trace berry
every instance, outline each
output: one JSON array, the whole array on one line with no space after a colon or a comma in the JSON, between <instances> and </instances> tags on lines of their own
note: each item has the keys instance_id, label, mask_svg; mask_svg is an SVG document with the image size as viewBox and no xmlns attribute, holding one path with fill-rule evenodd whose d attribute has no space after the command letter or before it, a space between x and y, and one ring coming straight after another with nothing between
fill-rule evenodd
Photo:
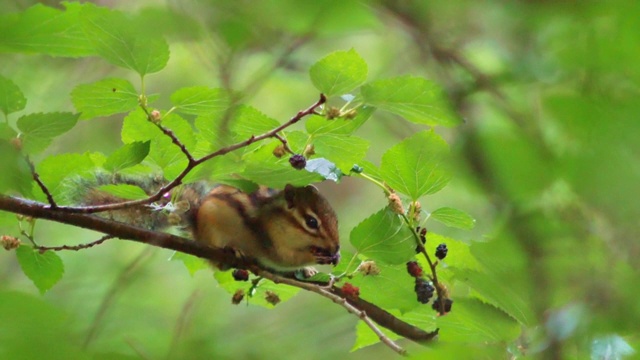
<instances>
[{"instance_id":1,"label":"berry","mask_svg":"<svg viewBox=\"0 0 640 360\"><path fill-rule=\"evenodd\" d=\"M423 274L423 270L420 266L416 261L411 261L406 263L408 273L412 276L418 278L422 276Z\"/></svg>"},{"instance_id":2,"label":"berry","mask_svg":"<svg viewBox=\"0 0 640 360\"><path fill-rule=\"evenodd\" d=\"M305 168L306 164L306 159L303 155L297 154L293 155L289 158L289 161L292 167L298 170L301 170Z\"/></svg>"},{"instance_id":3,"label":"berry","mask_svg":"<svg viewBox=\"0 0 640 360\"><path fill-rule=\"evenodd\" d=\"M359 288L354 286L353 285L349 283L345 283L342 287L341 289L344 294L347 298L356 298L356 300L359 296Z\"/></svg>"},{"instance_id":4,"label":"berry","mask_svg":"<svg viewBox=\"0 0 640 360\"><path fill-rule=\"evenodd\" d=\"M438 259L443 260L447 255L448 250L446 244L443 243L443 244L438 245L436 249L435 255Z\"/></svg>"},{"instance_id":5,"label":"berry","mask_svg":"<svg viewBox=\"0 0 640 360\"><path fill-rule=\"evenodd\" d=\"M444 300L444 312L447 313L451 311L453 300L446 298ZM441 299L437 298L432 305L432 309L436 311L440 312L441 306Z\"/></svg>"},{"instance_id":6,"label":"berry","mask_svg":"<svg viewBox=\"0 0 640 360\"><path fill-rule=\"evenodd\" d=\"M431 284L431 283L424 279L420 278L416 278L415 283L414 291L415 291L417 295L417 299L420 303L425 304L429 302L434 293L435 289Z\"/></svg>"},{"instance_id":7,"label":"berry","mask_svg":"<svg viewBox=\"0 0 640 360\"><path fill-rule=\"evenodd\" d=\"M238 289L234 294L232 297L232 304L237 305L244 299L245 294L244 290L240 289Z\"/></svg>"},{"instance_id":8,"label":"berry","mask_svg":"<svg viewBox=\"0 0 640 360\"><path fill-rule=\"evenodd\" d=\"M235 269L232 273L234 280L239 281L248 281L249 277L249 272L246 270L239 269Z\"/></svg>"},{"instance_id":9,"label":"berry","mask_svg":"<svg viewBox=\"0 0 640 360\"><path fill-rule=\"evenodd\" d=\"M265 300L269 303L274 306L278 304L281 300L278 295L274 292L268 290L265 294Z\"/></svg>"}]
</instances>

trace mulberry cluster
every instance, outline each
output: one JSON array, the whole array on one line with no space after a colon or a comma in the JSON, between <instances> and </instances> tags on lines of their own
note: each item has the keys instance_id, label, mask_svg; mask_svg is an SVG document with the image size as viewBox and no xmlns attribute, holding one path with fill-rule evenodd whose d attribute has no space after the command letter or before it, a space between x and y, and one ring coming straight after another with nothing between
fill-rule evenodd
<instances>
[{"instance_id":1,"label":"mulberry cluster","mask_svg":"<svg viewBox=\"0 0 640 360\"><path fill-rule=\"evenodd\" d=\"M444 312L447 313L451 311L453 300L446 298L444 300ZM436 311L440 312L442 300L438 298L433 302L432 307L432 309Z\"/></svg>"},{"instance_id":2,"label":"mulberry cluster","mask_svg":"<svg viewBox=\"0 0 640 360\"><path fill-rule=\"evenodd\" d=\"M294 169L300 170L304 169L306 165L306 159L303 155L299 154L294 154L296 155L292 155L289 159L289 162Z\"/></svg>"},{"instance_id":3,"label":"mulberry cluster","mask_svg":"<svg viewBox=\"0 0 640 360\"><path fill-rule=\"evenodd\" d=\"M443 243L443 244L438 245L435 252L435 255L438 259L443 260L447 255L448 250L446 244Z\"/></svg>"},{"instance_id":4,"label":"mulberry cluster","mask_svg":"<svg viewBox=\"0 0 640 360\"><path fill-rule=\"evenodd\" d=\"M424 279L420 278L415 278L415 285L414 289L417 295L417 299L420 303L424 304L428 303L433 296L435 289L432 284L428 281Z\"/></svg>"},{"instance_id":5,"label":"mulberry cluster","mask_svg":"<svg viewBox=\"0 0 640 360\"><path fill-rule=\"evenodd\" d=\"M423 269L420 266L416 261L410 261L406 263L407 267L407 270L410 275L416 278L422 277L423 273Z\"/></svg>"}]
</instances>

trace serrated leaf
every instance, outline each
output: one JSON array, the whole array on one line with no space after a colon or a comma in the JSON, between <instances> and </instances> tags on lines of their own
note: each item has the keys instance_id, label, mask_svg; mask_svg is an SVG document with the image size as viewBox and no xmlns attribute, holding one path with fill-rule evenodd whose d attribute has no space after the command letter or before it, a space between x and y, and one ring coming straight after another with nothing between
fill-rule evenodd
<instances>
[{"instance_id":1,"label":"serrated leaf","mask_svg":"<svg viewBox=\"0 0 640 360\"><path fill-rule=\"evenodd\" d=\"M344 173L349 173L353 166L359 162L364 158L369 147L369 141L355 136L347 136L328 133L312 137L311 141L318 156L324 157L334 162L339 169Z\"/></svg>"},{"instance_id":2,"label":"serrated leaf","mask_svg":"<svg viewBox=\"0 0 640 360\"><path fill-rule=\"evenodd\" d=\"M95 52L80 25L80 11L82 4L63 2L66 10L61 10L39 4L34 5L20 14L3 15L0 19L0 52L17 52L45 54L55 56L76 57L93 55Z\"/></svg>"},{"instance_id":3,"label":"serrated leaf","mask_svg":"<svg viewBox=\"0 0 640 360\"><path fill-rule=\"evenodd\" d=\"M0 110L6 115L14 112L19 111L24 109L26 105L26 99L18 86L11 80L1 75L0 76Z\"/></svg>"},{"instance_id":4,"label":"serrated leaf","mask_svg":"<svg viewBox=\"0 0 640 360\"><path fill-rule=\"evenodd\" d=\"M273 284L275 283L262 279L258 284L254 291L250 291L253 286L251 281L246 282L240 281L235 281L232 276L232 271L215 271L214 276L220 286L230 294L234 294L238 290L243 290L245 294L244 301L248 301L251 305L257 305L269 308L276 306L268 302L265 298L268 291L276 294L282 303L283 302L287 301L300 291L300 288L282 284Z\"/></svg>"},{"instance_id":5,"label":"serrated leaf","mask_svg":"<svg viewBox=\"0 0 640 360\"><path fill-rule=\"evenodd\" d=\"M469 230L473 229L475 225L475 219L466 213L460 210L448 207L445 207L437 209L430 214L430 218L440 222L447 226L452 227Z\"/></svg>"},{"instance_id":6,"label":"serrated leaf","mask_svg":"<svg viewBox=\"0 0 640 360\"><path fill-rule=\"evenodd\" d=\"M449 181L451 176L443 165L449 153L449 146L441 137L431 130L419 132L397 144L390 149L383 155L379 173L387 183L395 190L410 196L412 200L416 200L422 196L435 193L442 189Z\"/></svg>"},{"instance_id":7,"label":"serrated leaf","mask_svg":"<svg viewBox=\"0 0 640 360\"><path fill-rule=\"evenodd\" d=\"M107 184L107 185L98 186L97 190L108 193L122 199L133 200L137 200L146 198L148 196L143 189L139 187L134 185L124 184Z\"/></svg>"},{"instance_id":8,"label":"serrated leaf","mask_svg":"<svg viewBox=\"0 0 640 360\"><path fill-rule=\"evenodd\" d=\"M90 119L96 117L110 115L134 110L138 105L138 95L133 85L125 79L109 78L94 83L79 85L71 92L72 101L75 107L81 113L81 119Z\"/></svg>"},{"instance_id":9,"label":"serrated leaf","mask_svg":"<svg viewBox=\"0 0 640 360\"><path fill-rule=\"evenodd\" d=\"M2 159L0 162L0 174L4 174L0 178L0 193L5 193L11 191L17 191L26 196L32 196L31 187L33 178L30 170L25 160L20 152L8 141L4 140L0 140L0 154L2 154Z\"/></svg>"},{"instance_id":10,"label":"serrated leaf","mask_svg":"<svg viewBox=\"0 0 640 360\"><path fill-rule=\"evenodd\" d=\"M147 156L150 150L150 141L143 142L133 142L125 145L110 155L106 160L103 166L105 169L111 172L118 172L118 171L141 163Z\"/></svg>"},{"instance_id":11,"label":"serrated leaf","mask_svg":"<svg viewBox=\"0 0 640 360\"><path fill-rule=\"evenodd\" d=\"M197 271L208 269L211 269L211 265L209 264L203 259L185 253L179 252L174 252L170 258L171 261L182 261L189 273L193 277Z\"/></svg>"},{"instance_id":12,"label":"serrated leaf","mask_svg":"<svg viewBox=\"0 0 640 360\"><path fill-rule=\"evenodd\" d=\"M114 65L134 70L141 76L159 71L165 67L169 58L169 48L163 37L158 34L151 36L132 19L128 18L121 12L88 4L84 4L81 11L81 20L82 28L98 55Z\"/></svg>"},{"instance_id":13,"label":"serrated leaf","mask_svg":"<svg viewBox=\"0 0 640 360\"><path fill-rule=\"evenodd\" d=\"M55 285L61 279L64 272L64 266L60 257L54 251L49 251L42 253L30 246L22 245L16 249L16 255L19 263L22 269L25 274L43 294Z\"/></svg>"},{"instance_id":14,"label":"serrated leaf","mask_svg":"<svg viewBox=\"0 0 640 360\"><path fill-rule=\"evenodd\" d=\"M408 76L403 76L374 82L361 86L361 93L365 103L391 112L401 116L409 121L421 124L451 126L459 124L460 120L450 109L440 88L432 82L423 78Z\"/></svg>"},{"instance_id":15,"label":"serrated leaf","mask_svg":"<svg viewBox=\"0 0 640 360\"><path fill-rule=\"evenodd\" d=\"M230 105L230 100L226 91L222 89L215 89L202 86L194 86L196 87L183 88L178 90L171 95L171 100L177 110L186 114L199 115L214 115L224 112Z\"/></svg>"},{"instance_id":16,"label":"serrated leaf","mask_svg":"<svg viewBox=\"0 0 640 360\"><path fill-rule=\"evenodd\" d=\"M277 188L283 188L287 183L297 186L303 186L315 182L324 180L320 175L303 170L296 170L290 164L287 157L278 159L273 154L274 149L281 144L275 141L245 155L243 159L246 164L246 168L239 174L243 177L265 186Z\"/></svg>"},{"instance_id":17,"label":"serrated leaf","mask_svg":"<svg viewBox=\"0 0 640 360\"><path fill-rule=\"evenodd\" d=\"M281 124L276 120L267 116L258 110L250 106L242 105L235 110L233 118L230 123L230 130L235 133L237 140L245 140L255 135L259 135L277 127Z\"/></svg>"},{"instance_id":18,"label":"serrated leaf","mask_svg":"<svg viewBox=\"0 0 640 360\"><path fill-rule=\"evenodd\" d=\"M440 330L439 337L442 342L485 343L507 342L515 340L520 335L520 325L512 318L503 312L488 304L483 303L478 300L470 299L460 298L454 300L451 312L444 316L438 318L437 323Z\"/></svg>"},{"instance_id":19,"label":"serrated leaf","mask_svg":"<svg viewBox=\"0 0 640 360\"><path fill-rule=\"evenodd\" d=\"M69 153L57 155L49 156L36 166L40 178L47 187L56 201L61 203L67 200L73 202L78 194L78 190L76 186L71 189L66 189L64 180L68 178L76 177L80 178L89 174L90 170L94 169L94 163L89 154L76 154ZM46 201L46 197L39 189L36 193L40 201Z\"/></svg>"},{"instance_id":20,"label":"serrated leaf","mask_svg":"<svg viewBox=\"0 0 640 360\"><path fill-rule=\"evenodd\" d=\"M311 80L314 85L319 91L327 96L339 95L347 93L359 86L366 81L368 69L366 63L354 49L347 51L337 51L328 55L314 64L310 69L310 74Z\"/></svg>"},{"instance_id":21,"label":"serrated leaf","mask_svg":"<svg viewBox=\"0 0 640 360\"><path fill-rule=\"evenodd\" d=\"M474 255L473 256L470 249L470 245L462 241L451 238L432 232L427 232L425 248L427 252L430 256L434 256L437 246L444 243L447 247L448 251L447 257L439 262L446 264L446 268L453 267L457 269L465 269L480 270L482 267ZM425 269L429 267L423 257L419 257L419 260Z\"/></svg>"},{"instance_id":22,"label":"serrated leaf","mask_svg":"<svg viewBox=\"0 0 640 360\"><path fill-rule=\"evenodd\" d=\"M402 221L399 216L386 208L372 215L360 223L351 231L350 238L351 244L356 248L359 253L363 254L372 259L390 264L402 264L415 256L416 242L412 232Z\"/></svg>"},{"instance_id":23,"label":"serrated leaf","mask_svg":"<svg viewBox=\"0 0 640 360\"><path fill-rule=\"evenodd\" d=\"M305 125L308 133L313 135L330 133L334 134L349 135L353 133L369 119L376 109L371 106L362 106L356 110L357 113L354 119L340 118L329 120L325 117L317 115L310 116L305 122Z\"/></svg>"},{"instance_id":24,"label":"serrated leaf","mask_svg":"<svg viewBox=\"0 0 640 360\"><path fill-rule=\"evenodd\" d=\"M53 138L62 134L71 129L76 123L80 114L76 114L63 112L57 113L38 113L26 115L19 118L17 122L17 127L22 133L23 147L24 151L31 154L39 152L45 149L50 143Z\"/></svg>"},{"instance_id":25,"label":"serrated leaf","mask_svg":"<svg viewBox=\"0 0 640 360\"><path fill-rule=\"evenodd\" d=\"M402 312L407 312L420 305L414 290L415 279L407 273L405 262L399 265L389 265L382 263L377 263L381 273L375 275L364 275L360 273L346 281L359 288L361 298L373 302L385 310L396 309ZM412 255L415 256L415 250Z\"/></svg>"}]
</instances>

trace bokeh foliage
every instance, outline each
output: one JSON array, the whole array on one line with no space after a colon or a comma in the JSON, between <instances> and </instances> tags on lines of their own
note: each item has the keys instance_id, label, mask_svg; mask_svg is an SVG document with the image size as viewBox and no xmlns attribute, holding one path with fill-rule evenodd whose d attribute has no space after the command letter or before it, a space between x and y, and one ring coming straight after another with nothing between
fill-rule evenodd
<instances>
[{"instance_id":1,"label":"bokeh foliage","mask_svg":"<svg viewBox=\"0 0 640 360\"><path fill-rule=\"evenodd\" d=\"M37 155L49 145L43 157L71 150L82 154L49 156L39 164L39 172L55 193L62 173L86 169L97 162L117 170L137 165L127 160L145 152L145 145L159 150L146 159L173 175L184 165L167 139L154 139L141 111L133 111L124 120L114 114L135 109L141 76L147 90L160 94L153 104L195 117L195 128L206 129L222 122L229 103L241 101L249 104L234 115L253 121L235 122L228 135L202 131L194 138L182 117L166 118L172 128L196 154L203 143L222 145L239 136L270 128L273 119L286 119L316 96L318 89L339 95L363 84L362 97L382 111L363 126L323 128L320 119L309 118L304 127L311 136L293 132L289 140L301 148L312 136L321 151L344 172L352 159L341 160L339 142L357 130L349 156L368 149L369 160L383 159L379 168L363 162L363 167L381 177L399 175L394 185L411 198L420 198L452 179L450 185L423 204L436 220L451 224L449 205L472 214L478 227L468 233L429 222L428 250L445 241L450 253L439 275L453 285L454 312L433 322L433 310L393 300L393 296L415 296L402 267L387 273L389 297L366 277L352 279L363 293L381 291L380 300L428 330L441 327L441 342L427 349L403 342L414 353L443 358L489 358L531 355L546 358L597 357L609 350L622 357L640 346L637 326L640 310L635 292L640 287L639 203L634 196L640 176L638 142L639 25L640 5L632 0L569 2L521 1L502 3L415 1L279 1L265 2L212 0L186 3L110 2L107 6L127 13L126 23L104 8L99 16L74 3L31 6L27 0L0 4L0 82L13 81L0 101L0 110L22 116L15 126L25 134L25 147ZM65 358L87 355L76 346L86 333L96 332L87 352L110 358L223 356L331 358L376 341L365 339L369 330L359 325L357 342L353 330L355 321L330 304L307 295L268 310L252 307L232 307L224 290L213 288L210 273L199 271L192 280L180 262L166 262L168 254L129 244L111 244L78 253L62 253L65 280L37 300L39 291L26 281L13 254L2 253L0 301L16 311L0 323L12 332L0 338L11 357L37 356L39 348L26 346L19 339L38 338L51 356ZM367 255L372 250L363 234L385 220L384 199L377 188L348 179L326 188L340 214L342 239L351 238L355 251ZM433 119L416 115L415 109L445 97L452 107L430 109L453 128L436 128L453 153L440 173L407 184L403 170L384 160L394 151L434 141L424 124L433 125ZM290 168L271 176L271 149L254 152L244 171L246 177L282 187ZM92 240L97 236L47 223L35 234L55 245ZM1 186L27 192L28 169L20 162L2 161L0 173L13 175ZM314 63L328 54L366 65L356 70ZM234 157L223 157L211 168L220 175L238 171ZM16 232L14 216L0 214L1 233ZM351 354L354 359L386 354L377 345ZM123 88L106 101L91 96L93 90ZM37 128L44 111L59 111L49 127ZM80 23L80 27L52 37L66 20ZM103 27L119 30L119 42L108 42ZM18 159L12 147L0 144L3 159ZM398 88L397 78L416 97L396 96ZM440 161L437 154L415 154L415 161ZM10 127L0 124L0 139L15 137ZM469 219L455 215L453 223L464 229ZM123 48L130 50L131 57L112 56ZM10 95L16 86L29 100ZM322 70L353 75L329 77ZM422 84L422 76L440 85ZM81 106L80 121L71 113ZM226 89L224 97L209 87ZM103 115L104 121L81 121ZM100 55L105 61L85 56Z\"/></svg>"}]
</instances>

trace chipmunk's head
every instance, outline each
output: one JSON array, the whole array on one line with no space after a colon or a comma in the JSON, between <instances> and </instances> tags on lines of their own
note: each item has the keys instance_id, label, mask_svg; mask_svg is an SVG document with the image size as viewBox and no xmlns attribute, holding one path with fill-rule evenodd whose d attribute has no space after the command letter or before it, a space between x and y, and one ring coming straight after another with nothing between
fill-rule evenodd
<instances>
[{"instance_id":1,"label":"chipmunk's head","mask_svg":"<svg viewBox=\"0 0 640 360\"><path fill-rule=\"evenodd\" d=\"M274 243L273 259L268 259L271 264L266 264L282 268L298 268L309 265L318 264L337 264L340 258L339 248L340 249L337 217L333 209L326 199L313 186L297 187L288 184L281 194L278 204L278 211L274 212L268 221L266 226Z\"/></svg>"}]
</instances>

